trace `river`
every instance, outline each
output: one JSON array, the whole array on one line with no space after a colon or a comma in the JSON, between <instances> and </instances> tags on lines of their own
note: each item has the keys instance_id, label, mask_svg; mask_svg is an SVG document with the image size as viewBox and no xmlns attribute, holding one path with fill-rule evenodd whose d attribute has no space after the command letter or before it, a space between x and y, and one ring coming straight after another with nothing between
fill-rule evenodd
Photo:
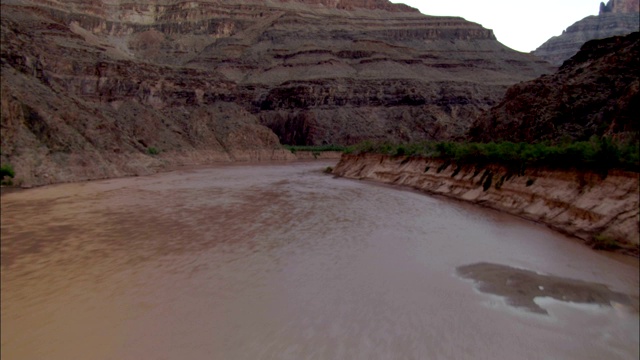
<instances>
[{"instance_id":1,"label":"river","mask_svg":"<svg viewBox=\"0 0 640 360\"><path fill-rule=\"evenodd\" d=\"M1 204L1 359L314 359L637 359L639 354L638 296L639 278L637 259L593 251L579 242L537 224L467 204L367 182L335 178L321 172L330 162L304 162L285 164L226 165L181 170L150 176L57 185L3 194ZM537 288L554 287L556 297L535 295L526 307L480 285L494 281L497 288L528 275ZM585 293L584 301L557 300L564 291ZM597 290L618 294L601 302ZM484 278L489 267L499 275Z\"/></svg>"}]
</instances>

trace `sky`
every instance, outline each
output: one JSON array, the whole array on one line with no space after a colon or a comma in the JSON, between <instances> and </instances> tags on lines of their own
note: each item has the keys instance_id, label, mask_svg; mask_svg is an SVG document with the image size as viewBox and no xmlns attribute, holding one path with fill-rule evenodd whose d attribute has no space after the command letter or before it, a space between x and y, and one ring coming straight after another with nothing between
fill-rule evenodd
<instances>
[{"instance_id":1,"label":"sky","mask_svg":"<svg viewBox=\"0 0 640 360\"><path fill-rule=\"evenodd\" d=\"M589 15L598 15L600 3L607 0L444 0L391 0L395 3L404 3L420 10L425 15L437 15L458 16L479 24L488 29L492 29L499 42L515 50L526 52L534 50L551 37L560 35L567 27Z\"/></svg>"}]
</instances>

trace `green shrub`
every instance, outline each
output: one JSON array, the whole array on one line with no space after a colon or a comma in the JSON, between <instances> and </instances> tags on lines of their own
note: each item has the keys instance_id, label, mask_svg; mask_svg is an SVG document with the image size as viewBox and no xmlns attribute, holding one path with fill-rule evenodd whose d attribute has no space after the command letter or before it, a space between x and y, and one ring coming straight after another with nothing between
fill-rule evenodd
<instances>
[{"instance_id":1,"label":"green shrub","mask_svg":"<svg viewBox=\"0 0 640 360\"><path fill-rule=\"evenodd\" d=\"M159 150L154 147L148 147L147 149L147 153L150 155L157 155L159 154Z\"/></svg>"},{"instance_id":2,"label":"green shrub","mask_svg":"<svg viewBox=\"0 0 640 360\"><path fill-rule=\"evenodd\" d=\"M618 243L614 239L609 236L603 234L599 234L599 235L594 236L591 242L590 241L591 246L595 249L602 250L610 250L615 249L620 247Z\"/></svg>"},{"instance_id":3,"label":"green shrub","mask_svg":"<svg viewBox=\"0 0 640 360\"><path fill-rule=\"evenodd\" d=\"M6 164L1 166L0 167L0 184L10 186L14 185L12 180L15 176L15 172L10 164Z\"/></svg>"},{"instance_id":4,"label":"green shrub","mask_svg":"<svg viewBox=\"0 0 640 360\"><path fill-rule=\"evenodd\" d=\"M7 164L0 166L0 180L2 180L6 177L10 178L14 178L15 176L15 172L10 164Z\"/></svg>"},{"instance_id":5,"label":"green shrub","mask_svg":"<svg viewBox=\"0 0 640 360\"><path fill-rule=\"evenodd\" d=\"M284 145L283 147L291 152L295 154L298 151L307 151L311 152L316 156L321 152L331 151L344 152L353 152L354 149L343 146L337 145Z\"/></svg>"},{"instance_id":6,"label":"green shrub","mask_svg":"<svg viewBox=\"0 0 640 360\"><path fill-rule=\"evenodd\" d=\"M374 153L399 156L420 156L445 160L447 165L439 168L439 172L445 169L453 161L459 165L474 164L481 168L490 163L502 165L511 173L523 176L525 169L531 166L561 169L572 168L582 170L597 171L604 177L611 168L618 168L631 171L640 172L640 145L638 141L618 142L608 137L598 138L594 137L588 141L571 142L567 139L561 143L553 144L544 142L536 143L515 143L506 141L498 143L468 143L444 141L440 142L426 142L406 144L394 144L386 142L375 143L370 141L359 144L351 148L358 153Z\"/></svg>"}]
</instances>

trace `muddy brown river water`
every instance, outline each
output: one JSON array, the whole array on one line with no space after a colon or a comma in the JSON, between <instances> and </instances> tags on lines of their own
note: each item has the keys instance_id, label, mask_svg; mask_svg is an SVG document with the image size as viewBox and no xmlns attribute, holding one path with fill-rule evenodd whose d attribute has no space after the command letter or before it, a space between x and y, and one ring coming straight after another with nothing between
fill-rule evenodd
<instances>
[{"instance_id":1,"label":"muddy brown river water","mask_svg":"<svg viewBox=\"0 0 640 360\"><path fill-rule=\"evenodd\" d=\"M602 254L544 227L503 214L457 202L371 183L335 178L320 171L330 163L312 162L291 164L231 165L178 171L151 176L52 186L4 194L1 200L1 359L298 359L637 359L639 354L638 296L639 278L637 259Z\"/></svg>"}]
</instances>

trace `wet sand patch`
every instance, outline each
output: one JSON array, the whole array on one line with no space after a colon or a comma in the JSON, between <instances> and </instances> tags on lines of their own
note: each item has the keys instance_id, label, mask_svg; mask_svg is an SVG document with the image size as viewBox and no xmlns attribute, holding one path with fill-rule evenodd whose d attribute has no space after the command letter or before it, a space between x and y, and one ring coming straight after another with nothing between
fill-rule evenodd
<instances>
[{"instance_id":1,"label":"wet sand patch","mask_svg":"<svg viewBox=\"0 0 640 360\"><path fill-rule=\"evenodd\" d=\"M541 307L533 300L537 297L547 297L566 302L612 306L612 303L619 303L638 312L638 298L611 290L605 285L549 275L539 274L533 271L515 268L504 265L488 263L477 263L456 268L458 275L464 278L473 280L476 284L478 291L503 297L509 305L526 309L532 312L543 314L548 314L547 310Z\"/></svg>"}]
</instances>

